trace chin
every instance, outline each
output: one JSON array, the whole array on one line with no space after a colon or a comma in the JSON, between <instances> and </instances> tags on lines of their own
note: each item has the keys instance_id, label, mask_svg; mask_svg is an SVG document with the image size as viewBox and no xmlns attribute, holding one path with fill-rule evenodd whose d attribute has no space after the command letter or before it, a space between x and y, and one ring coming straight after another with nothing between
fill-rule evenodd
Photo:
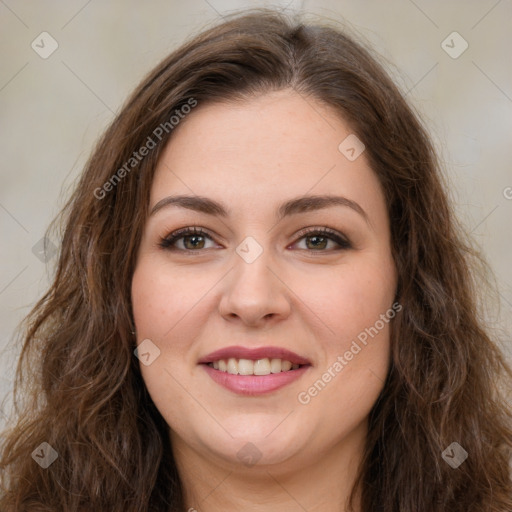
<instances>
[{"instance_id":1,"label":"chin","mask_svg":"<svg viewBox=\"0 0 512 512\"><path fill-rule=\"evenodd\" d=\"M206 435L210 436L202 442L208 450L228 463L247 467L283 464L292 459L307 456L305 449L308 445L306 432L298 430L291 422L285 426L286 421L280 424L286 416L276 419L272 418L270 422L268 416L265 421L251 421L244 417L237 423L233 422L226 429L229 433L224 432L220 438L211 437L211 431Z\"/></svg>"}]
</instances>

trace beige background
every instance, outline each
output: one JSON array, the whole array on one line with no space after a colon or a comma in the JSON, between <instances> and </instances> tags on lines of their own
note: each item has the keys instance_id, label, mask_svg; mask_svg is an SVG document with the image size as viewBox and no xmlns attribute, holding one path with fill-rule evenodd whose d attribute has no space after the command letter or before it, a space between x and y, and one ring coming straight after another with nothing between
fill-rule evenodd
<instances>
[{"instance_id":1,"label":"beige background","mask_svg":"<svg viewBox=\"0 0 512 512\"><path fill-rule=\"evenodd\" d=\"M4 412L8 412L17 347L12 343L15 326L45 290L55 257L45 264L33 252L84 163L96 139L143 75L184 39L232 10L272 4L323 16L358 33L377 48L401 88L427 121L453 184L453 193L459 214L484 251L497 277L503 306L497 318L508 332L512 332L512 271L510 265L512 249L511 221L512 215L512 67L510 57L512 45L512 3L507 0L459 0L455 1L397 0L341 0L274 2L249 2L230 0L153 1L149 2L84 0L43 2L0 0L0 138L1 150L0 225L2 234L0 288L0 401L5 395ZM470 46L457 58L450 57L440 45L455 30ZM45 60L30 47L46 31L58 42L58 49ZM455 39L452 52L463 42ZM506 350L512 355L509 336Z\"/></svg>"}]
</instances>

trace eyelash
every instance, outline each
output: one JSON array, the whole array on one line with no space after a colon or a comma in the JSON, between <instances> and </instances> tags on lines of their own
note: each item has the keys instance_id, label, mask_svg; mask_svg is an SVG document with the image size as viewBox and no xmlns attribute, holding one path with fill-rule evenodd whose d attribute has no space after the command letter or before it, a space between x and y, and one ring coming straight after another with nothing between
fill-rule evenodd
<instances>
[{"instance_id":1,"label":"eyelash","mask_svg":"<svg viewBox=\"0 0 512 512\"><path fill-rule=\"evenodd\" d=\"M178 249L172 245L179 240L187 236L195 235L204 237L214 241L212 236L201 228L194 226L180 229L161 239L158 245L163 249L171 251L177 251L193 253L200 252L206 249ZM303 238L314 236L320 236L331 240L337 243L340 247L337 249L312 250L302 249L311 252L330 252L349 249L353 247L348 240L330 228L323 227L321 228L306 228L302 230L297 234L298 238L297 241Z\"/></svg>"}]
</instances>

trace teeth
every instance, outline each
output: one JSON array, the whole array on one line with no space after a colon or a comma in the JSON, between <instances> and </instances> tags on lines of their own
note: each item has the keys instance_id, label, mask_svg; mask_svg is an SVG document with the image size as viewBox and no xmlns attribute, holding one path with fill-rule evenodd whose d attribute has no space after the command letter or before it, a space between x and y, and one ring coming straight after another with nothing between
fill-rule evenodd
<instances>
[{"instance_id":1,"label":"teeth","mask_svg":"<svg viewBox=\"0 0 512 512\"><path fill-rule=\"evenodd\" d=\"M271 359L270 363L270 367L271 373L277 373L281 372L282 366L282 364L281 359Z\"/></svg>"},{"instance_id":2,"label":"teeth","mask_svg":"<svg viewBox=\"0 0 512 512\"><path fill-rule=\"evenodd\" d=\"M254 375L254 363L252 360L244 359L240 359L238 363L238 373L241 375Z\"/></svg>"},{"instance_id":3,"label":"teeth","mask_svg":"<svg viewBox=\"0 0 512 512\"><path fill-rule=\"evenodd\" d=\"M227 372L231 374L238 374L238 364L235 358L229 358L227 364Z\"/></svg>"},{"instance_id":4,"label":"teeth","mask_svg":"<svg viewBox=\"0 0 512 512\"><path fill-rule=\"evenodd\" d=\"M268 375L297 369L301 366L298 364L293 364L289 361L275 358L271 359L267 358L256 360L230 358L226 360L222 359L209 364L215 369L232 374L249 375Z\"/></svg>"},{"instance_id":5,"label":"teeth","mask_svg":"<svg viewBox=\"0 0 512 512\"><path fill-rule=\"evenodd\" d=\"M271 373L271 369L270 362L268 358L258 360L254 361L254 375L267 375Z\"/></svg>"},{"instance_id":6,"label":"teeth","mask_svg":"<svg viewBox=\"0 0 512 512\"><path fill-rule=\"evenodd\" d=\"M293 364L289 361L285 360L281 362L281 371L287 371L291 369L292 365Z\"/></svg>"}]
</instances>

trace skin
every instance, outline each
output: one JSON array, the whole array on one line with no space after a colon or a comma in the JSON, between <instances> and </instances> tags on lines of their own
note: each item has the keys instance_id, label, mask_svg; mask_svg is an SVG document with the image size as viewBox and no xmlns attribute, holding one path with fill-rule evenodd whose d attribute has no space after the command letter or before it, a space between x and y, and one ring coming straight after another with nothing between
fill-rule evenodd
<instances>
[{"instance_id":1,"label":"skin","mask_svg":"<svg viewBox=\"0 0 512 512\"><path fill-rule=\"evenodd\" d=\"M199 105L177 128L160 159L151 189L150 209L164 197L181 194L206 196L224 204L231 214L225 218L169 205L148 218L140 245L132 285L132 299L138 343L148 338L160 349L160 355L148 366L141 364L142 375L152 399L169 426L173 452L183 484L187 507L207 512L244 510L273 511L343 511L365 443L368 415L382 389L389 366L389 323L384 326L306 405L298 402L298 394L308 390L349 348L359 334L378 320L393 304L397 278L390 246L390 230L383 191L364 154L350 162L337 148L352 130L335 111L311 98L305 98L288 89L238 102ZM241 396L216 384L197 360L215 350L232 345L285 347L309 359L312 365L303 376L279 390L260 396ZM297 196L336 194L357 202L368 216L368 222L350 207L338 206L296 214L278 221L275 212L280 204ZM190 239L177 241L175 251L164 250L157 244L174 230L195 225L206 229L213 239L199 239L199 248L192 255ZM335 241L321 241L319 250L309 238L296 235L301 229L326 227L336 230L349 239L353 248L339 250ZM234 251L247 236L252 236L264 251L250 265ZM256 464L246 466L236 454L249 442L256 446L260 457Z\"/></svg>"}]
</instances>

